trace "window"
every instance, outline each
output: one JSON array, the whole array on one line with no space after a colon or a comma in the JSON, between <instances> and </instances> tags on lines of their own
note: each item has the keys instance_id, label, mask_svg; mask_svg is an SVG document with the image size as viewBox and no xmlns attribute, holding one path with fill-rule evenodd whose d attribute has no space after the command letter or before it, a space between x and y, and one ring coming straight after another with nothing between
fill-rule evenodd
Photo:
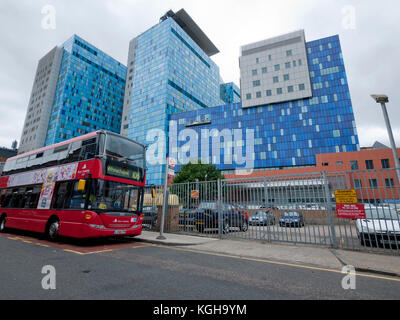
<instances>
[{"instance_id":1,"label":"window","mask_svg":"<svg viewBox=\"0 0 400 320\"><path fill-rule=\"evenodd\" d=\"M272 95L272 91L270 90L266 90L266 94L267 96L271 96Z\"/></svg>"},{"instance_id":2,"label":"window","mask_svg":"<svg viewBox=\"0 0 400 320\"><path fill-rule=\"evenodd\" d=\"M358 165L358 161L351 161L351 170L358 170L359 169Z\"/></svg>"},{"instance_id":3,"label":"window","mask_svg":"<svg viewBox=\"0 0 400 320\"><path fill-rule=\"evenodd\" d=\"M246 94L246 100L251 100L252 97L250 93Z\"/></svg>"},{"instance_id":4,"label":"window","mask_svg":"<svg viewBox=\"0 0 400 320\"><path fill-rule=\"evenodd\" d=\"M267 67L263 67L262 70L263 75L264 74L267 73Z\"/></svg>"},{"instance_id":5,"label":"window","mask_svg":"<svg viewBox=\"0 0 400 320\"><path fill-rule=\"evenodd\" d=\"M41 190L41 185L37 185L33 186L23 187L13 189L3 190L1 194L0 206L4 208L14 208L29 209L33 209L37 207L39 197Z\"/></svg>"},{"instance_id":6,"label":"window","mask_svg":"<svg viewBox=\"0 0 400 320\"><path fill-rule=\"evenodd\" d=\"M337 160L336 165L343 165L343 161L338 161Z\"/></svg>"},{"instance_id":7,"label":"window","mask_svg":"<svg viewBox=\"0 0 400 320\"><path fill-rule=\"evenodd\" d=\"M286 70L287 69L291 68L291 62L286 62L285 65Z\"/></svg>"},{"instance_id":8,"label":"window","mask_svg":"<svg viewBox=\"0 0 400 320\"><path fill-rule=\"evenodd\" d=\"M259 58L256 58L256 62L258 65L259 61Z\"/></svg>"},{"instance_id":9,"label":"window","mask_svg":"<svg viewBox=\"0 0 400 320\"><path fill-rule=\"evenodd\" d=\"M279 65L275 65L274 68L275 71L279 71L280 69L280 65L278 64Z\"/></svg>"},{"instance_id":10,"label":"window","mask_svg":"<svg viewBox=\"0 0 400 320\"><path fill-rule=\"evenodd\" d=\"M322 166L329 166L329 163L325 162L326 163L322 163Z\"/></svg>"},{"instance_id":11,"label":"window","mask_svg":"<svg viewBox=\"0 0 400 320\"><path fill-rule=\"evenodd\" d=\"M42 185L34 185L36 186L31 186L26 188L26 191L24 197L23 204L24 202L23 208L29 209L33 209L37 208L40 195L42 187Z\"/></svg>"},{"instance_id":12,"label":"window","mask_svg":"<svg viewBox=\"0 0 400 320\"><path fill-rule=\"evenodd\" d=\"M258 71L257 73L257 69L253 69L255 70L252 70L252 74L253 76L257 75Z\"/></svg>"},{"instance_id":13,"label":"window","mask_svg":"<svg viewBox=\"0 0 400 320\"><path fill-rule=\"evenodd\" d=\"M277 94L279 95L283 94L283 89L281 88L277 88Z\"/></svg>"},{"instance_id":14,"label":"window","mask_svg":"<svg viewBox=\"0 0 400 320\"><path fill-rule=\"evenodd\" d=\"M357 179L355 179L354 182L354 188L357 189L362 189L362 185L361 180Z\"/></svg>"},{"instance_id":15,"label":"window","mask_svg":"<svg viewBox=\"0 0 400 320\"><path fill-rule=\"evenodd\" d=\"M392 178L388 178L384 180L386 181L385 182L386 188L394 188L394 179Z\"/></svg>"},{"instance_id":16,"label":"window","mask_svg":"<svg viewBox=\"0 0 400 320\"><path fill-rule=\"evenodd\" d=\"M294 87L292 86L288 86L288 88L287 88L289 93L290 93L294 91Z\"/></svg>"},{"instance_id":17,"label":"window","mask_svg":"<svg viewBox=\"0 0 400 320\"><path fill-rule=\"evenodd\" d=\"M274 76L273 79L273 83L278 83L279 81L279 77L278 76Z\"/></svg>"},{"instance_id":18,"label":"window","mask_svg":"<svg viewBox=\"0 0 400 320\"><path fill-rule=\"evenodd\" d=\"M300 91L304 91L305 89L305 84L299 84L299 89Z\"/></svg>"},{"instance_id":19,"label":"window","mask_svg":"<svg viewBox=\"0 0 400 320\"><path fill-rule=\"evenodd\" d=\"M261 92L256 92L256 98L261 98L262 94L261 96Z\"/></svg>"},{"instance_id":20,"label":"window","mask_svg":"<svg viewBox=\"0 0 400 320\"><path fill-rule=\"evenodd\" d=\"M366 169L368 170L370 170L374 169L373 160L367 160L365 161L366 165Z\"/></svg>"},{"instance_id":21,"label":"window","mask_svg":"<svg viewBox=\"0 0 400 320\"><path fill-rule=\"evenodd\" d=\"M285 74L283 77L284 79L284 81L289 81L289 74Z\"/></svg>"},{"instance_id":22,"label":"window","mask_svg":"<svg viewBox=\"0 0 400 320\"><path fill-rule=\"evenodd\" d=\"M369 179L369 183L371 188L376 189L378 188L378 184L377 179Z\"/></svg>"},{"instance_id":23,"label":"window","mask_svg":"<svg viewBox=\"0 0 400 320\"><path fill-rule=\"evenodd\" d=\"M382 168L385 169L391 168L390 167L389 159L381 159L382 164Z\"/></svg>"},{"instance_id":24,"label":"window","mask_svg":"<svg viewBox=\"0 0 400 320\"><path fill-rule=\"evenodd\" d=\"M52 204L52 209L68 209L70 206L70 197L72 189L72 183L74 182L69 181L67 182L63 182L57 183L54 194L54 198Z\"/></svg>"},{"instance_id":25,"label":"window","mask_svg":"<svg viewBox=\"0 0 400 320\"><path fill-rule=\"evenodd\" d=\"M253 81L253 87L257 87L261 85L260 82L260 80L255 80L257 81Z\"/></svg>"},{"instance_id":26,"label":"window","mask_svg":"<svg viewBox=\"0 0 400 320\"><path fill-rule=\"evenodd\" d=\"M287 49L286 54L287 57L292 56L292 50L288 50Z\"/></svg>"},{"instance_id":27,"label":"window","mask_svg":"<svg viewBox=\"0 0 400 320\"><path fill-rule=\"evenodd\" d=\"M336 138L340 137L341 135L340 130L333 130L333 137Z\"/></svg>"}]
</instances>

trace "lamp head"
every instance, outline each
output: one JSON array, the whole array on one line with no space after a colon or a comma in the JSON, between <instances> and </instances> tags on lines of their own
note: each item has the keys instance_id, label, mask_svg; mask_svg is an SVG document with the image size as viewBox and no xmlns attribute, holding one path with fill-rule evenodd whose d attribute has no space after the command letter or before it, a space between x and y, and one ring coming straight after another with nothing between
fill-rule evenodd
<instances>
[{"instance_id":1,"label":"lamp head","mask_svg":"<svg viewBox=\"0 0 400 320\"><path fill-rule=\"evenodd\" d=\"M378 103L388 103L389 101L389 100L388 96L381 94L379 95L371 95L372 98Z\"/></svg>"}]
</instances>

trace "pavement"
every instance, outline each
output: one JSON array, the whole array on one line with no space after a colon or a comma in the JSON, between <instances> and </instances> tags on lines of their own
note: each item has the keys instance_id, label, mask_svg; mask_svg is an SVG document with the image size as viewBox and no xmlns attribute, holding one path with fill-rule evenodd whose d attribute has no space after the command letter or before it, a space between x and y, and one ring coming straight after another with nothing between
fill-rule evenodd
<instances>
[{"instance_id":1,"label":"pavement","mask_svg":"<svg viewBox=\"0 0 400 320\"><path fill-rule=\"evenodd\" d=\"M260 241L234 239L236 240L200 237L186 235L165 233L165 240L158 239L160 233L149 231L143 231L141 236L135 238L141 241L154 244L169 246L181 247L191 251L211 252L223 255L229 255L247 258L257 259L290 264L301 265L341 270L344 266L349 265L354 266L356 271L396 277L400 277L400 256L396 256L345 250L335 249L327 247L311 246L310 245L267 243Z\"/></svg>"}]
</instances>

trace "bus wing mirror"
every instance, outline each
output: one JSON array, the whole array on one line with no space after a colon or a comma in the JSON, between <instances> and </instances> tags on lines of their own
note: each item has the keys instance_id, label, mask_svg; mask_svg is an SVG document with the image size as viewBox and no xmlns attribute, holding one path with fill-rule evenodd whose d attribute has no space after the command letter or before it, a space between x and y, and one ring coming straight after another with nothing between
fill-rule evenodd
<instances>
[{"instance_id":1,"label":"bus wing mirror","mask_svg":"<svg viewBox=\"0 0 400 320\"><path fill-rule=\"evenodd\" d=\"M79 179L78 186L78 191L84 191L86 186L86 180L82 179L80 181Z\"/></svg>"}]
</instances>

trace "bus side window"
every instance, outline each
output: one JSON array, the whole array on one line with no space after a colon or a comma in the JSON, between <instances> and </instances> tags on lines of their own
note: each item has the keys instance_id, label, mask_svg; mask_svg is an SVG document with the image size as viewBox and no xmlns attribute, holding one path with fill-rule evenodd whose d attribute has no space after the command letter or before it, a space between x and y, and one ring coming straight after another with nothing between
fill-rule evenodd
<instances>
[{"instance_id":1,"label":"bus side window","mask_svg":"<svg viewBox=\"0 0 400 320\"><path fill-rule=\"evenodd\" d=\"M5 189L1 191L0 200L0 208L4 208L4 206L6 198L6 191Z\"/></svg>"},{"instance_id":2,"label":"bus side window","mask_svg":"<svg viewBox=\"0 0 400 320\"><path fill-rule=\"evenodd\" d=\"M11 201L12 197L12 191L11 189L7 189L6 191L6 195L4 203L4 208L10 208Z\"/></svg>"},{"instance_id":3,"label":"bus side window","mask_svg":"<svg viewBox=\"0 0 400 320\"><path fill-rule=\"evenodd\" d=\"M18 189L12 189L11 194L11 198L8 204L8 208L17 208L18 202L19 202L19 198Z\"/></svg>"},{"instance_id":4,"label":"bus side window","mask_svg":"<svg viewBox=\"0 0 400 320\"><path fill-rule=\"evenodd\" d=\"M27 198L26 207L27 208L33 209L37 208L40 195L41 191L42 185L36 185L32 187L32 191L29 198Z\"/></svg>"},{"instance_id":5,"label":"bus side window","mask_svg":"<svg viewBox=\"0 0 400 320\"><path fill-rule=\"evenodd\" d=\"M70 199L70 208L75 209L84 209L85 204L86 200L86 197L84 197L85 191L82 191L78 190L79 181L76 181L73 186L72 189L72 191Z\"/></svg>"},{"instance_id":6,"label":"bus side window","mask_svg":"<svg viewBox=\"0 0 400 320\"><path fill-rule=\"evenodd\" d=\"M72 182L61 182L57 183L54 193L54 197L52 205L53 210L54 209L69 209L70 207L70 198Z\"/></svg>"},{"instance_id":7,"label":"bus side window","mask_svg":"<svg viewBox=\"0 0 400 320\"><path fill-rule=\"evenodd\" d=\"M17 207L20 208L25 208L28 198L30 195L30 191L31 193L32 188L26 187L28 188L23 187L18 189L18 200Z\"/></svg>"}]
</instances>

